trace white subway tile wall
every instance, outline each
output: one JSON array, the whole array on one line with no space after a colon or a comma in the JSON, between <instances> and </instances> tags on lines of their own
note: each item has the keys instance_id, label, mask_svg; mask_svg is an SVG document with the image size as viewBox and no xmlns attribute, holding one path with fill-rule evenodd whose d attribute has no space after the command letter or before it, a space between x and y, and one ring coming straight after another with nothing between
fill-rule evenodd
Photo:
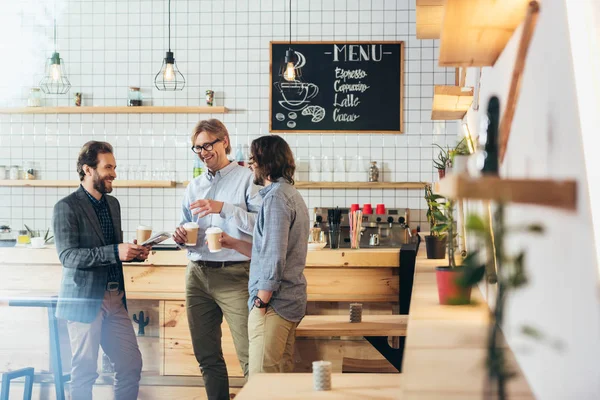
<instances>
[{"instance_id":1,"label":"white subway tile wall","mask_svg":"<svg viewBox=\"0 0 600 400\"><path fill-rule=\"evenodd\" d=\"M204 106L206 89L215 91L215 103L230 108L229 114L0 114L0 165L23 165L33 161L39 172L39 179L76 179L75 163L79 149L88 140L104 140L114 144L120 179L173 177L180 182L191 179L194 155L190 149L189 135L197 120L213 117L221 119L229 129L234 151L237 145L248 146L254 138L269 133L269 40L288 40L288 1L260 0L172 1L171 46L178 65L187 82L182 92L161 92L155 89L153 81L167 49L167 1L90 1L58 0L56 5L58 32L57 48L64 62L72 88L68 94L60 96L42 95L42 106L72 105L75 92L81 92L83 106L126 105L129 85L141 87L145 105ZM457 123L434 122L430 120L434 84L454 84L455 70L437 67L439 41L415 38L415 0L292 0L292 39L302 41L341 40L400 40L405 41L405 135L365 134L283 134L296 155L299 167L298 180L310 180L310 157L344 157L348 170L345 180L366 180L367 174L358 170L357 154L362 157L362 164L377 160L383 181L432 181L438 178L432 166L433 144L456 144ZM23 1L12 5L0 20L11 42L12 64L3 66L15 79L0 79L0 107L26 106L30 87L36 86L43 74L44 61L53 52L52 4ZM177 188L153 189L117 188L113 193L121 202L125 239L132 239L137 224L151 225L155 231L173 229L178 223L184 189L180 184ZM0 187L0 220L19 230L25 223L36 230L50 227L53 204L74 189ZM352 203L385 203L387 207L422 209L426 208L422 190L341 190L310 189L301 191L309 208L334 206L347 207ZM427 230L423 213L413 213L412 225L420 224Z\"/></svg>"}]
</instances>

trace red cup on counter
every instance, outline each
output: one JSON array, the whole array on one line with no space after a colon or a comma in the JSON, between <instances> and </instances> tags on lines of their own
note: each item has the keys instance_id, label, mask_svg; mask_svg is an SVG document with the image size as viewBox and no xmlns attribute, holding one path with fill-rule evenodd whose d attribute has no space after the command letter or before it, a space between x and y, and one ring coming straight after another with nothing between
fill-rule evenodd
<instances>
[{"instance_id":1,"label":"red cup on counter","mask_svg":"<svg viewBox=\"0 0 600 400\"><path fill-rule=\"evenodd\" d=\"M383 204L377 204L376 207L376 214L378 215L382 215L386 214L385 205Z\"/></svg>"},{"instance_id":2,"label":"red cup on counter","mask_svg":"<svg viewBox=\"0 0 600 400\"><path fill-rule=\"evenodd\" d=\"M363 205L363 214L366 215L372 215L373 213L372 207L371 204L367 203Z\"/></svg>"},{"instance_id":3,"label":"red cup on counter","mask_svg":"<svg viewBox=\"0 0 600 400\"><path fill-rule=\"evenodd\" d=\"M360 207L359 204L351 204L350 208L350 212L357 211L361 208Z\"/></svg>"}]
</instances>

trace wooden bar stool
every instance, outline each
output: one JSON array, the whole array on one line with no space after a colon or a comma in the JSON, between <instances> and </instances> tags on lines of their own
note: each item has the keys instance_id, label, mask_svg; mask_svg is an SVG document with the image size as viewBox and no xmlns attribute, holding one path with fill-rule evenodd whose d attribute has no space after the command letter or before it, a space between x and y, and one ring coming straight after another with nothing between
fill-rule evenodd
<instances>
[{"instance_id":1,"label":"wooden bar stool","mask_svg":"<svg viewBox=\"0 0 600 400\"><path fill-rule=\"evenodd\" d=\"M23 396L23 400L31 400L32 396L33 383L34 377L34 368L28 367L17 370L3 373L2 376L2 387L0 395L0 400L9 400L10 384L12 379L20 378L21 377L25 377L25 383Z\"/></svg>"},{"instance_id":2,"label":"wooden bar stool","mask_svg":"<svg viewBox=\"0 0 600 400\"><path fill-rule=\"evenodd\" d=\"M43 307L47 309L49 329L49 341L51 364L51 369L54 377L56 400L65 400L64 387L64 383L70 381L70 374L63 374L60 347L58 327L58 322L55 316L57 301L57 297L53 297L23 298L9 300L9 306L22 307Z\"/></svg>"}]
</instances>

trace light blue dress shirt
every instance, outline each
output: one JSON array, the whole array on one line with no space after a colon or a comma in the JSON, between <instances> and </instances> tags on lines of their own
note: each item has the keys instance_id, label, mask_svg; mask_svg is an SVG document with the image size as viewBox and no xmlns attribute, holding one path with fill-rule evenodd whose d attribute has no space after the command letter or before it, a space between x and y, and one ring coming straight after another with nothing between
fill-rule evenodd
<instances>
[{"instance_id":1,"label":"light blue dress shirt","mask_svg":"<svg viewBox=\"0 0 600 400\"><path fill-rule=\"evenodd\" d=\"M210 253L205 242L205 230L212 226L218 227L232 237L246 241L251 242L257 214L262 204L262 198L259 193L261 187L253 183L254 176L251 170L233 162L216 172L214 176L207 171L190 182L183 197L181 224L188 222L197 222L199 226L197 242L196 246L187 246L188 258L193 261L248 261L249 258L231 249L223 248L220 252ZM201 218L197 215L193 215L189 205L199 199L210 199L224 202L221 214L210 214Z\"/></svg>"}]
</instances>

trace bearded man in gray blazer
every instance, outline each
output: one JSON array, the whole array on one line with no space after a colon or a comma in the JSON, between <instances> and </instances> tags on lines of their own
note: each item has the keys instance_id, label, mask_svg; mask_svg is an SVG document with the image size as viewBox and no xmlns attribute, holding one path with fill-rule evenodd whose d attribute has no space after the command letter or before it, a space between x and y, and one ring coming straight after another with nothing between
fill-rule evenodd
<instances>
[{"instance_id":1,"label":"bearded man in gray blazer","mask_svg":"<svg viewBox=\"0 0 600 400\"><path fill-rule=\"evenodd\" d=\"M74 400L91 400L93 385L97 377L97 361L100 345L115 367L114 400L137 400L142 366L142 361L136 337L126 307L122 261L142 261L147 258L149 249L136 244L123 243L119 200L107 194L112 192L112 182L116 177L116 164L111 144L93 141L85 144L78 155L77 168L81 183L78 190L61 200L55 205L52 221L57 251L63 267L62 279L56 313L57 318L66 319L72 349L71 395Z\"/></svg>"}]
</instances>

